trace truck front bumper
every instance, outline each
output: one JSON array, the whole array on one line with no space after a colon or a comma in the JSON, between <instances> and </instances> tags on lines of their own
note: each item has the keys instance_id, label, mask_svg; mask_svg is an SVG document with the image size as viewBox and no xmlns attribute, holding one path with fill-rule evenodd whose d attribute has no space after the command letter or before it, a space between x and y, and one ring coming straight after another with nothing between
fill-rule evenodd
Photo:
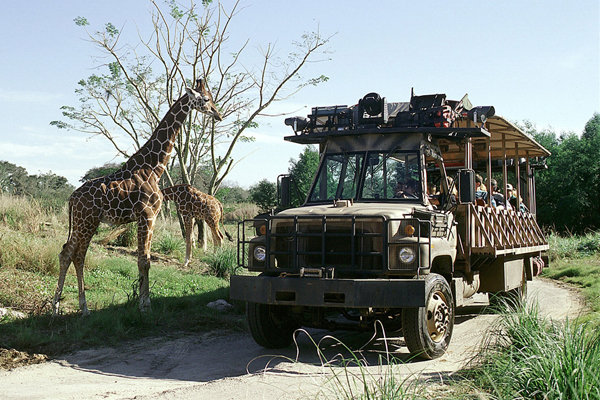
<instances>
[{"instance_id":1,"label":"truck front bumper","mask_svg":"<svg viewBox=\"0 0 600 400\"><path fill-rule=\"evenodd\" d=\"M295 277L239 276L233 275L230 281L230 295L231 299L264 304L327 307L356 308L388 308L421 307L425 306L425 281L420 279L335 279Z\"/></svg>"}]
</instances>

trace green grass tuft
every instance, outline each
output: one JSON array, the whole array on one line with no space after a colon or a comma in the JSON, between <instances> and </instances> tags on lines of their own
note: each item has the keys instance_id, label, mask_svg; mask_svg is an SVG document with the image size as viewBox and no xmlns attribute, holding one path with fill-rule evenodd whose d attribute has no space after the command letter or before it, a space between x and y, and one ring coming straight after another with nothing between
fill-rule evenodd
<instances>
[{"instance_id":1,"label":"green grass tuft","mask_svg":"<svg viewBox=\"0 0 600 400\"><path fill-rule=\"evenodd\" d=\"M600 332L593 323L577 324L568 321L564 323L556 323L540 317L536 307L531 307L508 312L502 315L495 326L487 336L479 355L473 362L472 369L465 373L466 378L475 379L476 385L482 387L498 399L600 399L600 378L597 373L597 368L600 363Z\"/></svg>"},{"instance_id":2,"label":"green grass tuft","mask_svg":"<svg viewBox=\"0 0 600 400\"><path fill-rule=\"evenodd\" d=\"M224 278L236 274L238 269L237 260L237 248L234 246L225 244L220 247L215 248L214 252L205 254L203 261L208 264L209 273L217 277Z\"/></svg>"},{"instance_id":3,"label":"green grass tuft","mask_svg":"<svg viewBox=\"0 0 600 400\"><path fill-rule=\"evenodd\" d=\"M551 260L564 259L575 259L600 254L600 231L595 232L590 232L586 235L580 236L568 235L570 236L561 236L553 232L549 234L547 238L550 246L549 256Z\"/></svg>"},{"instance_id":4,"label":"green grass tuft","mask_svg":"<svg viewBox=\"0 0 600 400\"><path fill-rule=\"evenodd\" d=\"M162 254L169 255L176 255L185 252L185 242L181 236L170 231L163 231L152 243L153 250Z\"/></svg>"}]
</instances>

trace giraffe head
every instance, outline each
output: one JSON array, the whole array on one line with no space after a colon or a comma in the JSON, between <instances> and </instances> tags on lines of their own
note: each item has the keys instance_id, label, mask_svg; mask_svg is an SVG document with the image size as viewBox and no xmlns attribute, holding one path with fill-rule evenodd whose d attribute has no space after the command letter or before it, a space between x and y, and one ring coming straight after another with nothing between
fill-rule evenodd
<instances>
[{"instance_id":1,"label":"giraffe head","mask_svg":"<svg viewBox=\"0 0 600 400\"><path fill-rule=\"evenodd\" d=\"M186 88L187 93L192 103L192 107L198 111L211 116L218 121L222 121L222 116L216 108L211 95L207 88L205 87L203 79L197 79L197 84L196 89Z\"/></svg>"}]
</instances>

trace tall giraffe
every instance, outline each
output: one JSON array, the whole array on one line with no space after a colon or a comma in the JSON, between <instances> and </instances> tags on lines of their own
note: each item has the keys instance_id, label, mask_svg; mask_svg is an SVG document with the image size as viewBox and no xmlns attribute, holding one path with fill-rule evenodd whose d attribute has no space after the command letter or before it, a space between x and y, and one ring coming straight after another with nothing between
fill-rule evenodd
<instances>
[{"instance_id":1,"label":"tall giraffe","mask_svg":"<svg viewBox=\"0 0 600 400\"><path fill-rule=\"evenodd\" d=\"M168 162L181 126L190 112L194 109L211 116L218 121L222 120L202 79L198 79L196 89L186 88L186 93L173 104L146 143L124 164L120 170L104 177L87 182L74 191L69 200L69 236L59 256L60 268L58 283L53 302L53 315L58 313L65 277L72 261L76 270L79 293L79 306L84 315L89 314L86 301L83 274L84 261L91 239L101 222L118 225L136 221L138 228L138 257L140 310L144 311L150 308L149 288L150 248L155 220L162 203L162 196L158 184Z\"/></svg>"},{"instance_id":2,"label":"tall giraffe","mask_svg":"<svg viewBox=\"0 0 600 400\"><path fill-rule=\"evenodd\" d=\"M162 190L164 200L170 200L175 202L181 216L184 221L186 246L186 254L184 267L188 265L191 257L192 237L193 232L194 219L200 220L204 220L212 231L214 246L220 246L224 237L219 228L219 224L223 216L223 207L219 200L212 196L202 192L190 185L184 184L169 187ZM224 229L229 240L232 240L228 232Z\"/></svg>"}]
</instances>

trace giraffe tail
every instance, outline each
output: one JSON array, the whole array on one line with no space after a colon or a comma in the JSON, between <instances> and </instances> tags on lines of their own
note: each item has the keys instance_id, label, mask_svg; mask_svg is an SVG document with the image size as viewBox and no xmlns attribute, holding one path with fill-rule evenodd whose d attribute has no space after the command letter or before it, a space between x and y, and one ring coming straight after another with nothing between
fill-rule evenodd
<instances>
[{"instance_id":1,"label":"giraffe tail","mask_svg":"<svg viewBox=\"0 0 600 400\"><path fill-rule=\"evenodd\" d=\"M233 242L233 238L232 237L225 229L224 225L223 224L223 229L229 241Z\"/></svg>"},{"instance_id":2,"label":"giraffe tail","mask_svg":"<svg viewBox=\"0 0 600 400\"><path fill-rule=\"evenodd\" d=\"M221 216L220 221L222 225L223 229L223 230L229 241L233 242L233 239L231 235L227 232L225 228L224 221L223 205L219 202L219 206L221 211Z\"/></svg>"},{"instance_id":3,"label":"giraffe tail","mask_svg":"<svg viewBox=\"0 0 600 400\"><path fill-rule=\"evenodd\" d=\"M63 250L67 244L71 241L72 234L72 230L73 212L72 213L73 206L73 202L72 198L69 198L68 215L69 213L69 221L68 236L67 241L63 246Z\"/></svg>"}]
</instances>

